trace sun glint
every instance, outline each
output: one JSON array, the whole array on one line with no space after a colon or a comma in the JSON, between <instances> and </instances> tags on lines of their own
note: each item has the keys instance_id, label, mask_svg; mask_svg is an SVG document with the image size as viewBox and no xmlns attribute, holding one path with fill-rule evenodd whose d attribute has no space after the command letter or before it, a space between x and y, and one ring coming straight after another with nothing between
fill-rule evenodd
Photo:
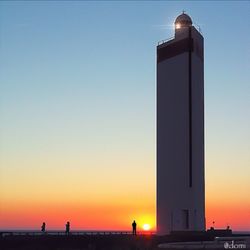
<instances>
[{"instance_id":1,"label":"sun glint","mask_svg":"<svg viewBox=\"0 0 250 250\"><path fill-rule=\"evenodd\" d=\"M180 29L181 28L181 24L179 23L178 23L175 25L176 29Z\"/></svg>"}]
</instances>

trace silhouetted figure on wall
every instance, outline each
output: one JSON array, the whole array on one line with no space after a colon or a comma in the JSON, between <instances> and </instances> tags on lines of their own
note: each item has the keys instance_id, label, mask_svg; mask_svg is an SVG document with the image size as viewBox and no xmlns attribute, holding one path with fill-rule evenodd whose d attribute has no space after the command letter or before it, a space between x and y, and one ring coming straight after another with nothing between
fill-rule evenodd
<instances>
[{"instance_id":1,"label":"silhouetted figure on wall","mask_svg":"<svg viewBox=\"0 0 250 250\"><path fill-rule=\"evenodd\" d=\"M41 228L41 232L44 233L45 233L46 227L45 221L44 223L43 221Z\"/></svg>"},{"instance_id":2,"label":"silhouetted figure on wall","mask_svg":"<svg viewBox=\"0 0 250 250\"><path fill-rule=\"evenodd\" d=\"M135 235L136 235L136 229L137 223L136 225L135 219L132 224L132 234Z\"/></svg>"},{"instance_id":3,"label":"silhouetted figure on wall","mask_svg":"<svg viewBox=\"0 0 250 250\"><path fill-rule=\"evenodd\" d=\"M65 233L68 234L70 233L70 222L68 221L65 226L66 228L66 229Z\"/></svg>"}]
</instances>

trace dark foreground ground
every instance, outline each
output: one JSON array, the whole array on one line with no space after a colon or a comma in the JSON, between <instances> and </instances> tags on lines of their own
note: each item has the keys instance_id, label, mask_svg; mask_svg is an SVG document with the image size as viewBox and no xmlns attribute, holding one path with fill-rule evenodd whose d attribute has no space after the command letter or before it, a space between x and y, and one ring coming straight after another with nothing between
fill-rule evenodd
<instances>
[{"instance_id":1,"label":"dark foreground ground","mask_svg":"<svg viewBox=\"0 0 250 250\"><path fill-rule=\"evenodd\" d=\"M170 235L166 236L146 235L140 235L136 236L130 235L12 235L0 236L0 249L3 250L151 250L162 249L158 247L161 243L176 242L182 242L213 241L215 237L212 235L205 234L201 235ZM195 249L224 249L226 248L222 245L218 248L213 247L209 248L204 246L200 248L195 247ZM166 248L169 249L193 249L192 246L186 247L182 248ZM245 249L250 249L248 245Z\"/></svg>"}]
</instances>

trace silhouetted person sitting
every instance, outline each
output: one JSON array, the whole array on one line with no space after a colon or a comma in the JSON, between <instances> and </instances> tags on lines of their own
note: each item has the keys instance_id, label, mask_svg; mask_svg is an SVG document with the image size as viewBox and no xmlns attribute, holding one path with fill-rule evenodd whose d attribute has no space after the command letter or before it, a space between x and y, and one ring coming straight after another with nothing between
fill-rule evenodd
<instances>
[{"instance_id":1,"label":"silhouetted person sitting","mask_svg":"<svg viewBox=\"0 0 250 250\"><path fill-rule=\"evenodd\" d=\"M68 234L69 234L70 230L70 222L68 221L65 226L66 228L66 229L65 233Z\"/></svg>"},{"instance_id":2,"label":"silhouetted person sitting","mask_svg":"<svg viewBox=\"0 0 250 250\"><path fill-rule=\"evenodd\" d=\"M41 232L44 233L45 233L46 226L45 222L43 222L41 228Z\"/></svg>"},{"instance_id":3,"label":"silhouetted person sitting","mask_svg":"<svg viewBox=\"0 0 250 250\"><path fill-rule=\"evenodd\" d=\"M136 229L137 223L136 225L135 219L132 224L132 234L135 235L136 235Z\"/></svg>"}]
</instances>

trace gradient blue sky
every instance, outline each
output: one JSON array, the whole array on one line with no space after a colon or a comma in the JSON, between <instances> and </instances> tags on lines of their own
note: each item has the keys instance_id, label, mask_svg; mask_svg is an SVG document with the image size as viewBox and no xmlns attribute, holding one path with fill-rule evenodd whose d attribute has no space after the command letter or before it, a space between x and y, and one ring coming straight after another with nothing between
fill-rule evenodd
<instances>
[{"instance_id":1,"label":"gradient blue sky","mask_svg":"<svg viewBox=\"0 0 250 250\"><path fill-rule=\"evenodd\" d=\"M120 184L126 175L122 189L125 194L129 182L142 182L131 187L131 195L134 187L144 191L147 202L154 204L155 172L155 126L156 46L158 41L174 36L172 25L177 15L184 9L200 27L205 40L205 105L206 137L206 163L207 199L215 202L226 196L226 200L231 200L246 204L245 211L250 215L250 75L250 2L244 1L177 2L171 1L126 2L38 1L1 1L0 6L0 139L0 194L5 202L22 201L36 194L39 189L34 183L46 183L48 173L52 176L51 185L65 186L64 180L57 177L59 172L69 179L69 188L72 183L79 181L79 188L85 189L84 183L91 179L93 186L99 187L101 180L95 177L101 173L102 177L112 183L114 174L117 178L116 184ZM8 191L9 187L20 186L27 180L27 188L19 192L15 190ZM232 189L240 193L227 192ZM106 190L108 196L112 188ZM116 169L117 164L121 164L120 168ZM85 181L78 178L82 175ZM5 225L14 225L9 222Z\"/></svg>"}]
</instances>

